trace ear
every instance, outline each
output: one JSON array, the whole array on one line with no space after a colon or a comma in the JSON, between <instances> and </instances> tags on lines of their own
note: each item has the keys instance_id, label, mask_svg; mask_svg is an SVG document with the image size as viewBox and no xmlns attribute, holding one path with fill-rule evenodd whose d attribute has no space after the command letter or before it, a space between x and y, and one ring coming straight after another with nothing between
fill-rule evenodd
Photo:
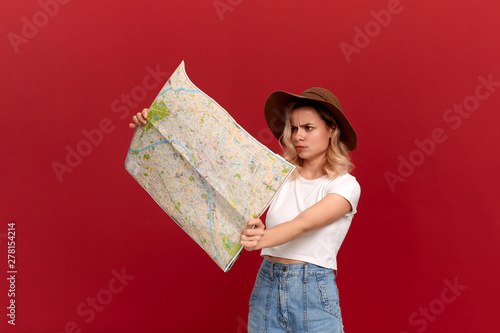
<instances>
[{"instance_id":1,"label":"ear","mask_svg":"<svg viewBox=\"0 0 500 333\"><path fill-rule=\"evenodd\" d=\"M336 129L336 124L334 124L329 128L329 132L330 138L332 138L334 133Z\"/></svg>"}]
</instances>

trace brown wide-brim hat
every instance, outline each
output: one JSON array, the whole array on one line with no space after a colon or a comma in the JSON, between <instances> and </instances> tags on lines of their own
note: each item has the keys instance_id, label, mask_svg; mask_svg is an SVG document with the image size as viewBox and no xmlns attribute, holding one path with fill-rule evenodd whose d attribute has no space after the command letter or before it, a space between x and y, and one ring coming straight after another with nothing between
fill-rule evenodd
<instances>
[{"instance_id":1,"label":"brown wide-brim hat","mask_svg":"<svg viewBox=\"0 0 500 333\"><path fill-rule=\"evenodd\" d=\"M341 133L340 140L345 143L349 150L355 150L357 146L357 137L356 133L348 120L341 110L341 105L336 96L326 89L318 87L314 87L306 90L301 94L297 95L283 91L275 91L269 96L265 104L265 119L270 129L276 138L280 139L285 127L285 114L287 105L293 102L304 101L312 101L322 105L333 114L337 125L340 129Z\"/></svg>"}]
</instances>

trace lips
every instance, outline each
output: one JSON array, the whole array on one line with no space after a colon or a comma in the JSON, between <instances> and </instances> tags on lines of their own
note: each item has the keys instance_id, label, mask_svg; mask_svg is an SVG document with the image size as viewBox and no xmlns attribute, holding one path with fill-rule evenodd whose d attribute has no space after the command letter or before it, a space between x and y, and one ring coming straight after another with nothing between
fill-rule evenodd
<instances>
[{"instance_id":1,"label":"lips","mask_svg":"<svg viewBox=\"0 0 500 333\"><path fill-rule=\"evenodd\" d=\"M298 151L300 151L304 149L306 147L302 146L298 145L300 146L295 146L295 149Z\"/></svg>"}]
</instances>

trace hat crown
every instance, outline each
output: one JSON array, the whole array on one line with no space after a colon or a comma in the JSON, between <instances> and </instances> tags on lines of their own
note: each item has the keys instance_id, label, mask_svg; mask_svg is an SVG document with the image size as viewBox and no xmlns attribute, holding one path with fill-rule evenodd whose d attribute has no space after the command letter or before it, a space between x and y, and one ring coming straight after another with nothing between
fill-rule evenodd
<instances>
[{"instance_id":1,"label":"hat crown","mask_svg":"<svg viewBox=\"0 0 500 333\"><path fill-rule=\"evenodd\" d=\"M320 87L314 87L306 90L301 94L301 96L324 102L327 102L332 104L340 110L341 110L341 106L340 102L336 96L328 90Z\"/></svg>"}]
</instances>

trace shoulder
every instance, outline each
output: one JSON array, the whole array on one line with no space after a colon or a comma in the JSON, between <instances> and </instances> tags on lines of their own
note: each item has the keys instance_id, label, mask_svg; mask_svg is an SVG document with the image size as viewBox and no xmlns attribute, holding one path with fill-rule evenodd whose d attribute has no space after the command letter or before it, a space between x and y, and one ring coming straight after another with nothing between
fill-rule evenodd
<instances>
[{"instance_id":1,"label":"shoulder","mask_svg":"<svg viewBox=\"0 0 500 333\"><path fill-rule=\"evenodd\" d=\"M347 173L332 179L325 177L324 176L324 181L327 186L334 186L332 187L339 186L345 186L360 187L359 183L355 177L348 173Z\"/></svg>"},{"instance_id":2,"label":"shoulder","mask_svg":"<svg viewBox=\"0 0 500 333\"><path fill-rule=\"evenodd\" d=\"M347 198L351 201L352 200L358 200L361 193L361 188L356 178L350 174L347 173L334 179L330 179L326 178L324 186L324 194L335 193Z\"/></svg>"}]
</instances>

